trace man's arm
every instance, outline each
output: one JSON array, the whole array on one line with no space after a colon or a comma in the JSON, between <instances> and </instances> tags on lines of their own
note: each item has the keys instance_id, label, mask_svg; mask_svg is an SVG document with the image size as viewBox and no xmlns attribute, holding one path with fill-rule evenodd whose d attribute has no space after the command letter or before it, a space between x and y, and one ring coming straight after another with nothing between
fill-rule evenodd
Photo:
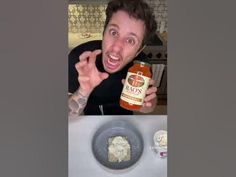
<instances>
[{"instance_id":1,"label":"man's arm","mask_svg":"<svg viewBox=\"0 0 236 177\"><path fill-rule=\"evenodd\" d=\"M83 111L87 103L87 100L89 96L95 87L99 85L104 79L108 78L109 75L107 73L103 73L98 71L95 64L96 56L101 53L101 50L96 50L94 51L86 51L84 52L79 56L80 60L78 63L76 63L75 67L78 73L79 88L75 93L70 96L68 101L69 111L69 117L76 116L80 115Z\"/></svg>"},{"instance_id":2,"label":"man's arm","mask_svg":"<svg viewBox=\"0 0 236 177\"><path fill-rule=\"evenodd\" d=\"M72 117L80 115L83 111L87 103L88 97L89 96L82 95L84 94L80 93L79 89L73 94L69 95L68 103L69 111L69 117Z\"/></svg>"}]
</instances>

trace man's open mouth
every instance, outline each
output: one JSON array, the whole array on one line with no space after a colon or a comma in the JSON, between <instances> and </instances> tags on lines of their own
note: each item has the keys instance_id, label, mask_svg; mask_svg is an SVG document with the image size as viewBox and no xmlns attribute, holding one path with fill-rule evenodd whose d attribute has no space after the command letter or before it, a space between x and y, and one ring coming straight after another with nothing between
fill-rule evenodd
<instances>
[{"instance_id":1,"label":"man's open mouth","mask_svg":"<svg viewBox=\"0 0 236 177\"><path fill-rule=\"evenodd\" d=\"M112 54L109 54L109 52L106 56L105 64L108 69L113 70L114 70L120 66L121 61L122 61L120 56Z\"/></svg>"}]
</instances>

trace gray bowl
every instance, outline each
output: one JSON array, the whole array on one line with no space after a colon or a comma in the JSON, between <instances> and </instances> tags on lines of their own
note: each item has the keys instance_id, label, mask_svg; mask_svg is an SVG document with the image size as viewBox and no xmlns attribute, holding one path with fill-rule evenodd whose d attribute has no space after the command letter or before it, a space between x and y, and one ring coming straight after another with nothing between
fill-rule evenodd
<instances>
[{"instance_id":1,"label":"gray bowl","mask_svg":"<svg viewBox=\"0 0 236 177\"><path fill-rule=\"evenodd\" d=\"M111 169L123 169L128 168L135 164L138 161L142 154L143 150L143 140L141 135L137 129L129 122L124 120L112 120L102 125L95 133L93 137L92 144L92 150L95 157L102 165ZM115 136L121 136L126 137L131 147L131 152L130 154L131 156L129 161L115 162L109 162L108 159L108 139Z\"/></svg>"}]
</instances>

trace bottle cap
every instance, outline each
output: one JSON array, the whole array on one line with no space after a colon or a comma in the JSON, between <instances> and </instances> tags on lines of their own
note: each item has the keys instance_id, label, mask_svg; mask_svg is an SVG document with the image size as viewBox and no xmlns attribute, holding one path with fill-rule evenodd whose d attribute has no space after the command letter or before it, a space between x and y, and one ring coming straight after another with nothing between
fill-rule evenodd
<instances>
[{"instance_id":1,"label":"bottle cap","mask_svg":"<svg viewBox=\"0 0 236 177\"><path fill-rule=\"evenodd\" d=\"M151 64L150 63L139 60L135 60L134 63L135 65L137 63L142 65L145 66L151 67Z\"/></svg>"}]
</instances>

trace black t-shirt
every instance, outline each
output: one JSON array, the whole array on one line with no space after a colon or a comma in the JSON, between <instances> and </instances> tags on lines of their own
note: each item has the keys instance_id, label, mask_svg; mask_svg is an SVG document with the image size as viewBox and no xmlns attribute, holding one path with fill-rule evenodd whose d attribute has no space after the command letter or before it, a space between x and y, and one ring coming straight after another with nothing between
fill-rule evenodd
<instances>
[{"instance_id":1,"label":"black t-shirt","mask_svg":"<svg viewBox=\"0 0 236 177\"><path fill-rule=\"evenodd\" d=\"M87 115L130 115L134 113L119 106L120 95L122 91L123 85L121 81L123 79L125 79L128 69L133 65L133 61L128 64L122 70L112 74L109 74L109 77L101 82L101 84L96 87L92 92L89 97L87 104L84 110L84 114ZM74 65L79 61L79 56L85 51L93 51L97 49L101 49L101 40L96 41L91 41L80 45L76 47L70 52L69 57L69 93L73 93L77 90L79 86L78 77L78 73ZM96 65L97 69L101 72L105 72L102 62L101 53L96 59ZM146 55L142 52L133 60L138 60L147 61Z\"/></svg>"}]
</instances>

